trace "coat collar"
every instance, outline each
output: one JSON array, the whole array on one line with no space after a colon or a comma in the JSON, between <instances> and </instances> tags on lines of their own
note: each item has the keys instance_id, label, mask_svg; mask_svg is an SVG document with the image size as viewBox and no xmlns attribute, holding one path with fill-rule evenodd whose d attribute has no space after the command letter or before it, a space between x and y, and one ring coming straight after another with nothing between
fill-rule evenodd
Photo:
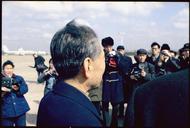
<instances>
[{"instance_id":1,"label":"coat collar","mask_svg":"<svg viewBox=\"0 0 190 128\"><path fill-rule=\"evenodd\" d=\"M83 106L93 113L98 119L99 117L99 120L101 120L99 115L95 107L89 99L81 92L74 87L66 83L62 80L58 80L60 81L57 81L55 85L53 87L53 92L57 94L71 99L77 103Z\"/></svg>"}]
</instances>

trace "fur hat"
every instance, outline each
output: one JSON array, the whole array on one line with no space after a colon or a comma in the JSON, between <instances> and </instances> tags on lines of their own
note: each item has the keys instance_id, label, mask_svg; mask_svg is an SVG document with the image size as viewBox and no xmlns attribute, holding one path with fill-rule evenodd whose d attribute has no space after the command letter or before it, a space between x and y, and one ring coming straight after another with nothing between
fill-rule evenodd
<instances>
[{"instance_id":1,"label":"fur hat","mask_svg":"<svg viewBox=\"0 0 190 128\"><path fill-rule=\"evenodd\" d=\"M107 37L103 39L102 40L102 46L104 47L110 45L108 46L113 46L114 45L114 41L111 37Z\"/></svg>"}]
</instances>

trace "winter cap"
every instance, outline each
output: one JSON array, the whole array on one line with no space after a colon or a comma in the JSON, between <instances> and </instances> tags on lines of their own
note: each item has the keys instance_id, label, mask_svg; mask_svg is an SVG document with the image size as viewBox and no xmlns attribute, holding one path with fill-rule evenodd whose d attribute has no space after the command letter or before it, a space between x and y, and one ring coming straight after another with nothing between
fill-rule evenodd
<instances>
[{"instance_id":1,"label":"winter cap","mask_svg":"<svg viewBox=\"0 0 190 128\"><path fill-rule=\"evenodd\" d=\"M163 50L169 50L170 52L170 48L168 44L163 44L161 48L161 52Z\"/></svg>"},{"instance_id":2,"label":"winter cap","mask_svg":"<svg viewBox=\"0 0 190 128\"><path fill-rule=\"evenodd\" d=\"M111 37L107 37L103 39L102 40L102 46L104 47L110 45L108 46L113 46L114 45L114 41Z\"/></svg>"},{"instance_id":3,"label":"winter cap","mask_svg":"<svg viewBox=\"0 0 190 128\"><path fill-rule=\"evenodd\" d=\"M120 49L125 50L124 46L123 45L119 45L117 48L118 51Z\"/></svg>"},{"instance_id":4,"label":"winter cap","mask_svg":"<svg viewBox=\"0 0 190 128\"><path fill-rule=\"evenodd\" d=\"M137 55L142 54L146 54L147 56L147 51L144 49L141 49L137 50Z\"/></svg>"}]
</instances>

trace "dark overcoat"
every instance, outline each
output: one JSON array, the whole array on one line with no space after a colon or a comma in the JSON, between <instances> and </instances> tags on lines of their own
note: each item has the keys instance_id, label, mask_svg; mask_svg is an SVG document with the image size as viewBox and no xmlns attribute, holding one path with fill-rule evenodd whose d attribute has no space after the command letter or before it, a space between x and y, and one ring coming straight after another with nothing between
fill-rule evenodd
<instances>
[{"instance_id":1,"label":"dark overcoat","mask_svg":"<svg viewBox=\"0 0 190 128\"><path fill-rule=\"evenodd\" d=\"M160 77L157 79L149 82L141 86L134 91L132 98L128 106L127 107L125 118L125 126L128 127L139 127L137 128L145 127L156 128L154 127L163 128L165 127L170 128L188 128L190 120L189 119L189 69L181 71Z\"/></svg>"},{"instance_id":2,"label":"dark overcoat","mask_svg":"<svg viewBox=\"0 0 190 128\"><path fill-rule=\"evenodd\" d=\"M81 92L77 89L66 83L62 81L58 80L56 84L53 87L53 91L50 92L45 95L41 101L40 104L38 112L37 121L37 126L74 126L97 127L101 127L101 119L96 109L89 99Z\"/></svg>"},{"instance_id":3,"label":"dark overcoat","mask_svg":"<svg viewBox=\"0 0 190 128\"><path fill-rule=\"evenodd\" d=\"M122 66L121 59L121 55L116 52L116 55L113 57L112 62L111 62L111 58L109 62L109 57L106 56L106 66L105 71L103 77L103 84L102 101L104 102L119 103L123 101L124 101L123 83L122 72ZM115 63L115 68L111 67L111 63L113 63Z\"/></svg>"}]
</instances>

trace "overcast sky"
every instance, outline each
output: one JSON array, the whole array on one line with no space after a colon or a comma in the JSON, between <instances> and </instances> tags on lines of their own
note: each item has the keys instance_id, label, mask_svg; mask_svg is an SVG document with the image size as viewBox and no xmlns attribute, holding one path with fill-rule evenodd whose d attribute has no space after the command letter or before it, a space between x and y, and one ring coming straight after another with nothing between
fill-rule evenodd
<instances>
[{"instance_id":1,"label":"overcast sky","mask_svg":"<svg viewBox=\"0 0 190 128\"><path fill-rule=\"evenodd\" d=\"M183 46L183 44L189 42L189 3L187 2L114 2L50 2L52 1L44 2L34 2L28 1L24 2L20 1L2 1L2 44L7 46L11 50L16 50L19 48L23 48L26 50L44 50L49 52L51 39L55 33L57 31L63 27L71 20L75 18L81 19L94 29L100 40L105 37L110 36L115 40L115 48L118 45L124 45L127 50L136 50L140 48L150 49L151 43L155 41L161 44L168 43L172 49L177 50Z\"/></svg>"}]
</instances>

